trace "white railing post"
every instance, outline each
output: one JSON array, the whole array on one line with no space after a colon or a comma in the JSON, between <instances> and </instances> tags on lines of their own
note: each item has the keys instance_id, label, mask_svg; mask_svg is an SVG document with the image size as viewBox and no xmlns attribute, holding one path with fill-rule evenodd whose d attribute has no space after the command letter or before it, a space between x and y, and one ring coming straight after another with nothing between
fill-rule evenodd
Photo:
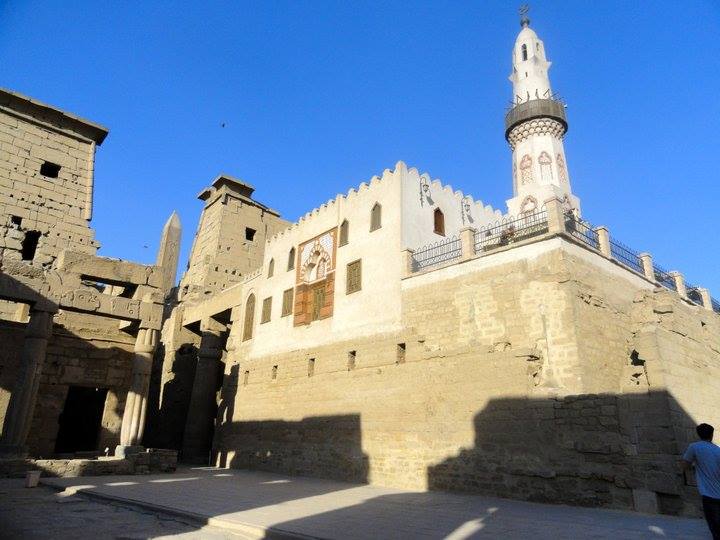
<instances>
[{"instance_id":1,"label":"white railing post","mask_svg":"<svg viewBox=\"0 0 720 540\"><path fill-rule=\"evenodd\" d=\"M708 289L699 287L697 290L701 298L703 307L708 310L712 311L713 309L712 303L712 299Z\"/></svg>"},{"instance_id":2,"label":"white railing post","mask_svg":"<svg viewBox=\"0 0 720 540\"><path fill-rule=\"evenodd\" d=\"M602 254L611 259L611 255L610 236L607 227L603 226L599 226L594 229L598 236L599 249Z\"/></svg>"},{"instance_id":3,"label":"white railing post","mask_svg":"<svg viewBox=\"0 0 720 540\"><path fill-rule=\"evenodd\" d=\"M407 277L413 274L413 260L414 250L410 249L406 249L401 252L402 254L402 261L403 267L402 277Z\"/></svg>"},{"instance_id":4,"label":"white railing post","mask_svg":"<svg viewBox=\"0 0 720 540\"><path fill-rule=\"evenodd\" d=\"M545 201L544 204L547 216L548 228L548 232L557 234L558 233L565 232L565 220L562 203L558 198L552 198Z\"/></svg>"},{"instance_id":5,"label":"white railing post","mask_svg":"<svg viewBox=\"0 0 720 540\"><path fill-rule=\"evenodd\" d=\"M471 227L466 227L460 230L461 252L461 260L467 260L472 258L476 255L475 250L475 235L476 229Z\"/></svg>"},{"instance_id":6,"label":"white railing post","mask_svg":"<svg viewBox=\"0 0 720 540\"><path fill-rule=\"evenodd\" d=\"M687 292L684 277L680 272L676 271L672 271L668 273L674 280L676 290L679 295L683 298L687 299Z\"/></svg>"},{"instance_id":7,"label":"white railing post","mask_svg":"<svg viewBox=\"0 0 720 540\"><path fill-rule=\"evenodd\" d=\"M653 282L655 282L654 268L652 256L648 253L642 253L638 255L642 264L644 274L647 279Z\"/></svg>"}]
</instances>

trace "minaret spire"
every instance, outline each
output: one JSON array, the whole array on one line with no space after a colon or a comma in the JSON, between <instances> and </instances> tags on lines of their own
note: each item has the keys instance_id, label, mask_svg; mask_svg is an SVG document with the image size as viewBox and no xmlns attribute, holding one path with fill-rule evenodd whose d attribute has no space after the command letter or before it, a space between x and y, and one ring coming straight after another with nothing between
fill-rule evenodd
<instances>
[{"instance_id":1,"label":"minaret spire","mask_svg":"<svg viewBox=\"0 0 720 540\"><path fill-rule=\"evenodd\" d=\"M547 199L556 198L562 200L567 210L579 211L579 200L572 194L563 144L563 139L568 127L564 105L553 92L550 84L549 73L551 62L547 59L544 43L529 25L528 6L524 5L519 9L521 29L516 39L512 55L512 72L509 78L512 83L513 93L512 105L505 118L505 136L513 151L513 198L507 201L509 212L513 214L528 213L540 208Z\"/></svg>"},{"instance_id":2,"label":"minaret spire","mask_svg":"<svg viewBox=\"0 0 720 540\"><path fill-rule=\"evenodd\" d=\"M520 20L520 24L522 28L528 27L530 23L530 20L528 16L529 8L529 4L524 4L519 8Z\"/></svg>"}]
</instances>

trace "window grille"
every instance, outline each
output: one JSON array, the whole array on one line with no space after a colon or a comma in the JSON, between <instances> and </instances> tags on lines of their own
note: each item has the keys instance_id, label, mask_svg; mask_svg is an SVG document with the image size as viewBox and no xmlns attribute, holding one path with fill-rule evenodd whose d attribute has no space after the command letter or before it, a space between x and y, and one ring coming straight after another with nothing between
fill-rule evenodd
<instances>
[{"instance_id":1,"label":"window grille","mask_svg":"<svg viewBox=\"0 0 720 540\"><path fill-rule=\"evenodd\" d=\"M283 298L281 318L292 314L293 308L293 292L294 292L292 288L283 291Z\"/></svg>"},{"instance_id":2,"label":"window grille","mask_svg":"<svg viewBox=\"0 0 720 540\"><path fill-rule=\"evenodd\" d=\"M347 265L346 280L346 294L350 294L361 290L362 272L361 260L357 260Z\"/></svg>"},{"instance_id":3,"label":"window grille","mask_svg":"<svg viewBox=\"0 0 720 540\"><path fill-rule=\"evenodd\" d=\"M325 303L326 294L325 293L325 284L324 282L316 286L313 290L313 301L311 315L311 321L319 320L321 312L321 310Z\"/></svg>"},{"instance_id":4,"label":"window grille","mask_svg":"<svg viewBox=\"0 0 720 540\"><path fill-rule=\"evenodd\" d=\"M261 324L269 322L271 318L272 297L268 297L263 300L262 312L261 317Z\"/></svg>"},{"instance_id":5,"label":"window grille","mask_svg":"<svg viewBox=\"0 0 720 540\"><path fill-rule=\"evenodd\" d=\"M254 320L255 298L254 294L251 294L248 298L246 302L243 335L243 341L250 340L253 336L253 324Z\"/></svg>"}]
</instances>

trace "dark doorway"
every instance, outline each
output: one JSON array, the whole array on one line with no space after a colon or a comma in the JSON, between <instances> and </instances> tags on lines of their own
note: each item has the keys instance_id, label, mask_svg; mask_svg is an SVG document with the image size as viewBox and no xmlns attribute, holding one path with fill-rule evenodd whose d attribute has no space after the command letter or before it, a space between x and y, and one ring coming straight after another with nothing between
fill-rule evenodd
<instances>
[{"instance_id":1,"label":"dark doorway","mask_svg":"<svg viewBox=\"0 0 720 540\"><path fill-rule=\"evenodd\" d=\"M97 449L102 417L108 389L87 387L70 386L62 413L59 418L59 429L55 449L55 453L70 453L80 451L91 451Z\"/></svg>"}]
</instances>

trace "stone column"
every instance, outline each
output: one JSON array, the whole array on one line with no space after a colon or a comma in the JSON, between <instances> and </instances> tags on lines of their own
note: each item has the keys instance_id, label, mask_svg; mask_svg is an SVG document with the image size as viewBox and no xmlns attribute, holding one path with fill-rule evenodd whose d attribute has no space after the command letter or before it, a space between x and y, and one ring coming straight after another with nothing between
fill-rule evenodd
<instances>
[{"instance_id":1,"label":"stone column","mask_svg":"<svg viewBox=\"0 0 720 540\"><path fill-rule=\"evenodd\" d=\"M413 274L414 269L413 260L414 250L410 249L406 249L402 251L402 265L403 263L402 272L402 277L407 277Z\"/></svg>"},{"instance_id":2,"label":"stone column","mask_svg":"<svg viewBox=\"0 0 720 540\"><path fill-rule=\"evenodd\" d=\"M701 297L703 306L706 309L712 311L713 309L712 303L712 299L708 289L699 287L697 290Z\"/></svg>"},{"instance_id":3,"label":"stone column","mask_svg":"<svg viewBox=\"0 0 720 540\"><path fill-rule=\"evenodd\" d=\"M599 226L594 229L598 236L598 241L600 252L604 255L609 258L611 257L611 249L608 229L604 226Z\"/></svg>"},{"instance_id":4,"label":"stone column","mask_svg":"<svg viewBox=\"0 0 720 540\"><path fill-rule=\"evenodd\" d=\"M183 461L205 464L209 463L209 453L211 449L213 433L217 411L217 393L220 387L223 371L222 356L228 334L226 325L219 322L212 318L201 320L201 338L195 375L185 427L182 450Z\"/></svg>"},{"instance_id":5,"label":"stone column","mask_svg":"<svg viewBox=\"0 0 720 540\"><path fill-rule=\"evenodd\" d=\"M671 271L673 272L668 272L673 279L675 284L676 290L682 298L687 298L687 292L684 277L680 272L676 271Z\"/></svg>"},{"instance_id":6,"label":"stone column","mask_svg":"<svg viewBox=\"0 0 720 540\"><path fill-rule=\"evenodd\" d=\"M554 234L565 232L565 218L562 203L558 198L550 198L543 203L546 210L548 223L548 233L556 233Z\"/></svg>"},{"instance_id":7,"label":"stone column","mask_svg":"<svg viewBox=\"0 0 720 540\"><path fill-rule=\"evenodd\" d=\"M474 257L476 255L475 250L475 235L476 229L471 227L466 227L460 230L461 250L461 260L467 260Z\"/></svg>"},{"instance_id":8,"label":"stone column","mask_svg":"<svg viewBox=\"0 0 720 540\"><path fill-rule=\"evenodd\" d=\"M147 328L140 328L137 335L134 350L131 385L127 395L121 427L120 444L116 449L116 455L123 455L137 451L141 443L144 430L151 369L153 356L158 339L159 330Z\"/></svg>"},{"instance_id":9,"label":"stone column","mask_svg":"<svg viewBox=\"0 0 720 540\"><path fill-rule=\"evenodd\" d=\"M642 264L645 277L652 282L656 281L654 273L654 269L653 260L651 255L647 253L638 254Z\"/></svg>"},{"instance_id":10,"label":"stone column","mask_svg":"<svg viewBox=\"0 0 720 540\"><path fill-rule=\"evenodd\" d=\"M1 443L2 453L22 455L26 453L25 444L33 416L41 374L45 360L48 340L52 332L52 313L31 308L30 317L26 329L19 369L5 418Z\"/></svg>"}]
</instances>

